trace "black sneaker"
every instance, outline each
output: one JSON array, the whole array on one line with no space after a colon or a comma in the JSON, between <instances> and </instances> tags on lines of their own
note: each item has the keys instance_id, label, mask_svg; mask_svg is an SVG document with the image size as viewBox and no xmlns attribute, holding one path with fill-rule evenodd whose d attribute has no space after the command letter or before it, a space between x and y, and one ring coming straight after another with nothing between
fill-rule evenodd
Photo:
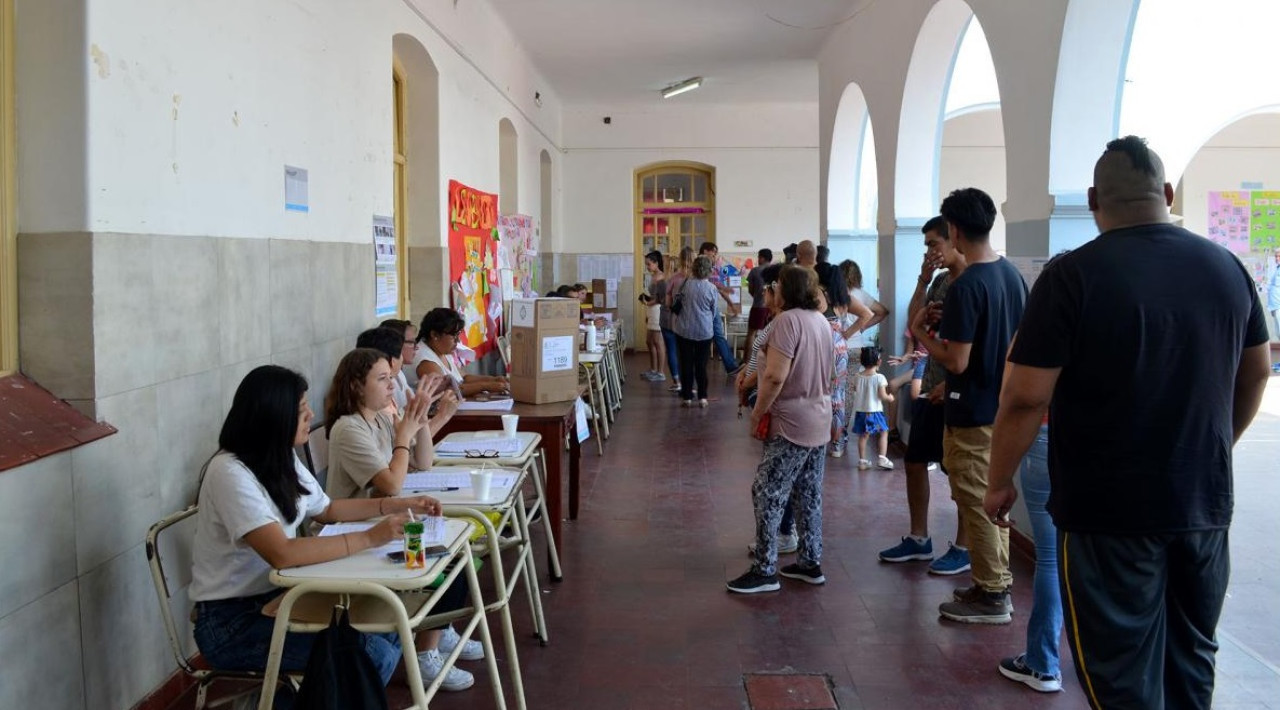
<instances>
[{"instance_id":1,"label":"black sneaker","mask_svg":"<svg viewBox=\"0 0 1280 710\"><path fill-rule=\"evenodd\" d=\"M941 604L939 608L940 615L947 619L962 623L985 624L1007 624L1011 622L1012 606L1009 591L993 592L983 591L981 595L964 601L952 601Z\"/></svg>"},{"instance_id":2,"label":"black sneaker","mask_svg":"<svg viewBox=\"0 0 1280 710\"><path fill-rule=\"evenodd\" d=\"M776 591L780 590L780 584L776 575L761 575L753 568L742 575L726 584L728 590L735 593L748 594Z\"/></svg>"},{"instance_id":3,"label":"black sneaker","mask_svg":"<svg viewBox=\"0 0 1280 710\"><path fill-rule=\"evenodd\" d=\"M984 598L986 591L975 584L967 587L958 587L954 589L953 594L954 601L961 602L968 602L979 601ZM1009 592L1008 601L1008 607L1011 614L1014 610L1011 600L1011 587L1004 591Z\"/></svg>"},{"instance_id":4,"label":"black sneaker","mask_svg":"<svg viewBox=\"0 0 1280 710\"><path fill-rule=\"evenodd\" d=\"M1005 677L1025 684L1038 692L1056 692L1061 691L1062 685L1060 677L1043 674L1028 667L1025 662L1025 654L1021 654L1015 657L1002 659L998 667L999 672Z\"/></svg>"},{"instance_id":5,"label":"black sneaker","mask_svg":"<svg viewBox=\"0 0 1280 710\"><path fill-rule=\"evenodd\" d=\"M820 585L825 584L825 577L822 572L820 566L804 567L797 563L793 563L785 566L780 569L779 574L784 577L801 581L814 585Z\"/></svg>"}]
</instances>

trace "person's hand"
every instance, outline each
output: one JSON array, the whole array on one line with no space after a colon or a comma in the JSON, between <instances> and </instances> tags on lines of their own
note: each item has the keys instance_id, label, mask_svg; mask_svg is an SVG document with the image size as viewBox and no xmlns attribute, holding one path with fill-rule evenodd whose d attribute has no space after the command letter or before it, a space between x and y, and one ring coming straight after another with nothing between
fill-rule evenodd
<instances>
[{"instance_id":1,"label":"person's hand","mask_svg":"<svg viewBox=\"0 0 1280 710\"><path fill-rule=\"evenodd\" d=\"M941 257L928 249L923 256L920 277L921 281L927 285L927 281L931 281L937 269L941 268L942 264Z\"/></svg>"},{"instance_id":2,"label":"person's hand","mask_svg":"<svg viewBox=\"0 0 1280 710\"><path fill-rule=\"evenodd\" d=\"M895 400L895 395L891 394L886 394L886 395L883 399L887 402L894 402Z\"/></svg>"},{"instance_id":3,"label":"person's hand","mask_svg":"<svg viewBox=\"0 0 1280 710\"><path fill-rule=\"evenodd\" d=\"M401 515L410 510L420 517L427 516L439 516L442 512L442 506L439 500L429 496L421 495L416 496L393 498L388 499L384 506L387 511L397 515Z\"/></svg>"},{"instance_id":4,"label":"person's hand","mask_svg":"<svg viewBox=\"0 0 1280 710\"><path fill-rule=\"evenodd\" d=\"M911 356L891 356L887 358L888 365L892 367L896 367L902 364L907 361Z\"/></svg>"},{"instance_id":5,"label":"person's hand","mask_svg":"<svg viewBox=\"0 0 1280 710\"><path fill-rule=\"evenodd\" d=\"M930 327L934 327L941 321L943 313L943 304L939 302L933 302L928 305L923 311L925 315L925 324Z\"/></svg>"},{"instance_id":6,"label":"person's hand","mask_svg":"<svg viewBox=\"0 0 1280 710\"><path fill-rule=\"evenodd\" d=\"M395 513L386 516L372 527L365 531L371 547L377 547L403 537L404 524L410 520L408 513Z\"/></svg>"},{"instance_id":7,"label":"person's hand","mask_svg":"<svg viewBox=\"0 0 1280 710\"><path fill-rule=\"evenodd\" d=\"M938 405L943 403L945 392L945 383L939 383L933 387L928 394L928 398L931 404Z\"/></svg>"},{"instance_id":8,"label":"person's hand","mask_svg":"<svg viewBox=\"0 0 1280 710\"><path fill-rule=\"evenodd\" d=\"M759 412L757 408L752 408L748 416L749 435L754 439L763 441L766 437L760 436L759 429L763 416L763 412Z\"/></svg>"},{"instance_id":9,"label":"person's hand","mask_svg":"<svg viewBox=\"0 0 1280 710\"><path fill-rule=\"evenodd\" d=\"M434 421L444 422L448 421L456 412L459 406L459 402L457 396L452 390L447 390L439 400Z\"/></svg>"},{"instance_id":10,"label":"person's hand","mask_svg":"<svg viewBox=\"0 0 1280 710\"><path fill-rule=\"evenodd\" d=\"M430 387L434 386L433 377L438 381L438 376L434 374L428 377L420 379L417 388L406 393L407 400L403 417L396 425L396 440L403 445L428 423L428 412L433 402Z\"/></svg>"},{"instance_id":11,"label":"person's hand","mask_svg":"<svg viewBox=\"0 0 1280 710\"><path fill-rule=\"evenodd\" d=\"M1000 488L989 487L984 498L983 508L992 523L1000 527L1011 527L1013 521L1008 517L1013 505L1019 496L1016 489L1011 482L1005 486Z\"/></svg>"}]
</instances>

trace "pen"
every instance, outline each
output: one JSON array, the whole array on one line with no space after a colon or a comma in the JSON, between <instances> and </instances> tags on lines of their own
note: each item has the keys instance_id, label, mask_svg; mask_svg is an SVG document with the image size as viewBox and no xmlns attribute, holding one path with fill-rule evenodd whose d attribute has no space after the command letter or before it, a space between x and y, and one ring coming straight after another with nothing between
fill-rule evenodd
<instances>
[{"instance_id":1,"label":"pen","mask_svg":"<svg viewBox=\"0 0 1280 710\"><path fill-rule=\"evenodd\" d=\"M435 487L421 488L413 489L417 492L447 492L460 490L460 488L456 486L450 487Z\"/></svg>"}]
</instances>

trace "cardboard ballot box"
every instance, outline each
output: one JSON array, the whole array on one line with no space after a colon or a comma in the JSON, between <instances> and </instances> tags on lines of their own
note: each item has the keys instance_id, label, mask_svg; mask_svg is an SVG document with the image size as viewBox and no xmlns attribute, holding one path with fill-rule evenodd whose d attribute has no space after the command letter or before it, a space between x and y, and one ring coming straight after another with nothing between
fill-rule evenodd
<instances>
[{"instance_id":1,"label":"cardboard ballot box","mask_svg":"<svg viewBox=\"0 0 1280 710\"><path fill-rule=\"evenodd\" d=\"M510 383L512 395L516 401L535 404L573 400L578 395L578 354L577 339L580 309L577 299L553 298L532 299L516 299L512 302L510 343L511 355Z\"/></svg>"}]
</instances>

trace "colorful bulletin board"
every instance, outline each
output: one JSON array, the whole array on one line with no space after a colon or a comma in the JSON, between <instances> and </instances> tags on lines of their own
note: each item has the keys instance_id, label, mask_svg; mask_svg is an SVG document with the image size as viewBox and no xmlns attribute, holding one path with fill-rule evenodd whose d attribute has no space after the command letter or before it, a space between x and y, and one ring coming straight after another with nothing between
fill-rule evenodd
<instances>
[{"instance_id":1,"label":"colorful bulletin board","mask_svg":"<svg viewBox=\"0 0 1280 710\"><path fill-rule=\"evenodd\" d=\"M1208 193L1208 216L1207 237L1237 254L1244 255L1254 251L1280 249L1280 191L1237 191L1212 191Z\"/></svg>"},{"instance_id":2,"label":"colorful bulletin board","mask_svg":"<svg viewBox=\"0 0 1280 710\"><path fill-rule=\"evenodd\" d=\"M506 300L518 297L536 297L539 289L538 254L532 217L527 215L501 215L498 219L498 228L500 240L498 253L499 267L504 270L511 270L513 281L511 292L503 294ZM509 285L504 283L504 290Z\"/></svg>"},{"instance_id":3,"label":"colorful bulletin board","mask_svg":"<svg viewBox=\"0 0 1280 710\"><path fill-rule=\"evenodd\" d=\"M498 195L479 191L450 179L449 186L449 224L448 233L450 278L455 308L463 315L464 325L461 342L482 357L493 348L500 329L502 313L502 298L493 296L499 281L496 247L498 203Z\"/></svg>"}]
</instances>

